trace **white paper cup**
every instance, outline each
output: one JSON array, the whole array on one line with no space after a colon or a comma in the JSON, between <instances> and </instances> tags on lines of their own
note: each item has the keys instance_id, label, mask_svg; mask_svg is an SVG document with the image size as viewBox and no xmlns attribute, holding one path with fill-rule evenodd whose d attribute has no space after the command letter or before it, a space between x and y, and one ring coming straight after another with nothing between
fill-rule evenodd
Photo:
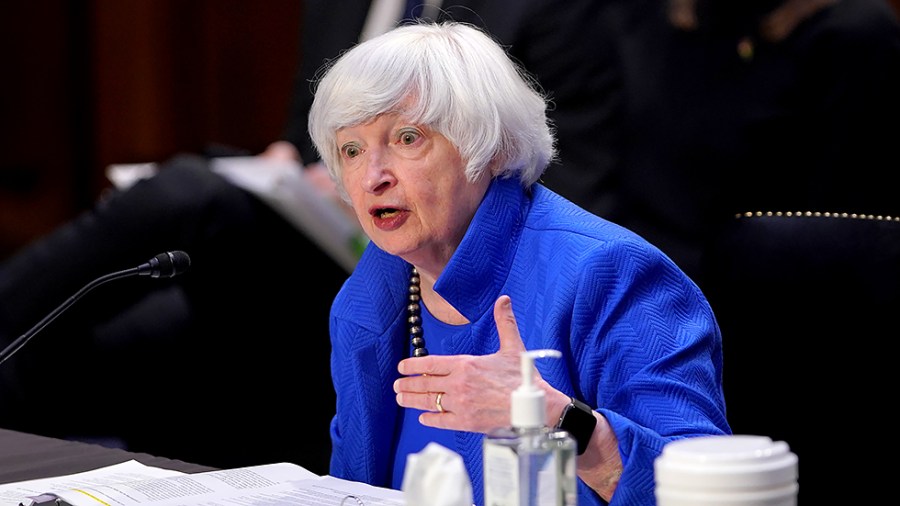
<instances>
[{"instance_id":1,"label":"white paper cup","mask_svg":"<svg viewBox=\"0 0 900 506\"><path fill-rule=\"evenodd\" d=\"M769 437L748 435L722 435L681 439L667 444L654 464L655 478L655 492L658 506L702 506L709 505L732 506L796 506L798 489L798 458L783 441L773 442Z\"/></svg>"}]
</instances>

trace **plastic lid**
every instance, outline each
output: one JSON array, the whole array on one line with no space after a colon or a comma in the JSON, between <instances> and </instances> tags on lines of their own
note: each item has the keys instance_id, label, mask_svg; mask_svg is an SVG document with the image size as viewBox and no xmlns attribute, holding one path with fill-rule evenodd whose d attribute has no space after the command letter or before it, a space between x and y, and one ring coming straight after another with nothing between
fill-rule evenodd
<instances>
[{"instance_id":1,"label":"plastic lid","mask_svg":"<svg viewBox=\"0 0 900 506\"><path fill-rule=\"evenodd\" d=\"M534 373L534 359L539 358L550 357L559 358L563 355L559 351L550 349L523 351L521 355L521 369L522 383L511 395L511 423L514 428L539 428L545 426L546 420L545 397L543 390L534 385L533 379Z\"/></svg>"},{"instance_id":2,"label":"plastic lid","mask_svg":"<svg viewBox=\"0 0 900 506\"><path fill-rule=\"evenodd\" d=\"M753 490L783 487L797 481L798 458L783 441L773 442L770 437L750 435L720 435L688 438L667 443L654 465L657 488L712 491L719 490Z\"/></svg>"}]
</instances>

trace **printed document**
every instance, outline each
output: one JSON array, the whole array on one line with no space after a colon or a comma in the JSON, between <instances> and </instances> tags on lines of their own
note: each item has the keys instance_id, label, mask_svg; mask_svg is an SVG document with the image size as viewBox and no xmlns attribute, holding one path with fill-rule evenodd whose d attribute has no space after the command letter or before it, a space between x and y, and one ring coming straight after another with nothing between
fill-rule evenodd
<instances>
[{"instance_id":1,"label":"printed document","mask_svg":"<svg viewBox=\"0 0 900 506\"><path fill-rule=\"evenodd\" d=\"M147 466L133 460L87 472L52 478L0 485L0 506L28 506L57 505L86 506L126 506L133 505L166 506L184 505L221 506L272 504L310 506L404 506L402 491L377 487L327 476L319 476L295 464L279 463L191 474Z\"/></svg>"}]
</instances>

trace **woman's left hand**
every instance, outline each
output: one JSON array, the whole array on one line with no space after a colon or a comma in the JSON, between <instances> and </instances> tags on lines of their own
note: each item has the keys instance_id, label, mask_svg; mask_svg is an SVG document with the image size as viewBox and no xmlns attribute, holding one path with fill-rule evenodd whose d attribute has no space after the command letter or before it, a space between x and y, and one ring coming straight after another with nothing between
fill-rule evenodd
<instances>
[{"instance_id":1,"label":"woman's left hand","mask_svg":"<svg viewBox=\"0 0 900 506\"><path fill-rule=\"evenodd\" d=\"M398 364L398 371L406 376L395 381L394 388L398 404L403 407L424 410L419 421L424 425L440 428L483 433L497 427L508 426L510 422L510 395L521 383L521 352L525 351L508 295L502 295L494 305L494 317L498 330L500 346L495 354L480 356L465 355L443 356L432 355L405 359ZM558 412L567 401L568 397L552 388L535 371L534 382L547 392L548 406L559 405Z\"/></svg>"}]
</instances>

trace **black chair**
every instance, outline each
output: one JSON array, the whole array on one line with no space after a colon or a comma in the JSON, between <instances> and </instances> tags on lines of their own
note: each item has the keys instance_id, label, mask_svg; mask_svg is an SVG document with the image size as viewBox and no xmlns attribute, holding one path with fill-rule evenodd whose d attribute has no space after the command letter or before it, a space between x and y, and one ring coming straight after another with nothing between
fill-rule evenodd
<instances>
[{"instance_id":1,"label":"black chair","mask_svg":"<svg viewBox=\"0 0 900 506\"><path fill-rule=\"evenodd\" d=\"M724 386L729 419L734 433L766 435L787 442L800 459L801 487L809 497L854 481L849 475L863 476L873 467L859 459L860 451L881 444L886 451L896 446L892 411L897 400L893 346L900 336L896 319L900 313L900 217L806 212L778 213L750 213L738 215L705 254L707 295L719 321L723 336Z\"/></svg>"}]
</instances>

